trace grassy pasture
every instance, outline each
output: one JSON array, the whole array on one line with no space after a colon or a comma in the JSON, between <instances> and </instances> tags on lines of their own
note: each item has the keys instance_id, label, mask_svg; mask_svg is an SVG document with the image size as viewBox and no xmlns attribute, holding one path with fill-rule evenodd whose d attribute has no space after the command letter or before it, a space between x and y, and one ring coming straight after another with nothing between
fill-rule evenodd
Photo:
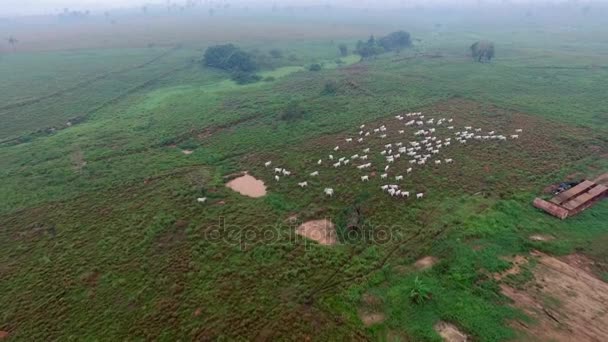
<instances>
[{"instance_id":1,"label":"grassy pasture","mask_svg":"<svg viewBox=\"0 0 608 342\"><path fill-rule=\"evenodd\" d=\"M538 250L559 255L581 250L598 260L598 272L608 273L605 245L608 205L606 201L564 222L538 212L529 203L548 185L576 172L592 177L608 169L605 68L594 66L607 51L594 40L567 39L568 48L543 37L570 37L561 31L511 35L496 28L489 31L501 45L496 62L485 65L472 63L464 54L470 40L481 35L471 27L439 33L420 25L421 42L412 50L359 63L350 57L344 67L331 66L340 38L351 44L360 27L337 33L334 44L311 35L295 42L277 37L276 47L299 56L297 60L277 62L281 68L261 72L278 80L238 88L225 75L192 62L219 32L212 30L181 48L103 49L18 54L0 60L2 75L17 67L30 70L3 85L2 97L7 104L42 97L67 88L73 90L25 106L1 110L3 140L62 123L80 113L89 112L85 121L50 134L36 135L20 143L0 145L0 303L0 328L18 340L87 339L249 339L388 340L393 339L440 340L432 327L439 319L453 322L480 342L522 338L505 323L524 314L509 307L490 274L510 268L502 257ZM295 186L298 179L318 168L315 163L364 122L369 126L395 122L394 114L419 110L430 116L454 117L456 126L470 125L505 132L524 127L521 139L504 143L475 143L447 148L445 154L456 161L452 166L417 168L404 185L427 194L425 200L396 201L381 193L377 177L362 185L354 168L337 171L325 167L306 191ZM299 238L292 233L298 221L328 217L337 224L341 244L327 248ZM258 199L244 198L224 187L225 177L244 169L268 183L269 195ZM349 237L344 227L354 204L363 209L365 235ZM433 297L425 304L413 305L408 296L416 276L428 286ZM279 120L280 113L295 99L307 110L303 118L289 122ZM262 163L268 159L295 172L277 184ZM379 310L387 317L380 324L365 328L357 313L369 309ZM424 255L435 255L440 262L430 270L418 271L411 264ZM302 70L307 64L326 60L326 69L316 73ZM339 84L336 95L322 95L323 85L331 80ZM557 239L541 242L529 241L530 234L549 234ZM321 195L324 186L332 184L337 196L330 200ZM105 73L111 74L84 86L74 86ZM266 45L250 37L249 50ZM194 198L207 195L210 203L200 206ZM371 150L379 150L384 141L371 140ZM388 242L377 238L382 231L390 235ZM345 147L344 156L359 152ZM285 219L297 213L296 224ZM55 79L51 87L40 78ZM296 22L294 30L309 31ZM230 31L221 40L237 37ZM188 157L180 149L195 150ZM407 168L402 160L394 167Z\"/></svg>"}]
</instances>

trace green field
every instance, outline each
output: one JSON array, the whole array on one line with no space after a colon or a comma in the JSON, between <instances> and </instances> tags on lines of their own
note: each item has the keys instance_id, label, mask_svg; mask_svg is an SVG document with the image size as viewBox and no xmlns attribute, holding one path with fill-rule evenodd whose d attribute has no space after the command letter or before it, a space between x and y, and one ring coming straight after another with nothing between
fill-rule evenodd
<instances>
[{"instance_id":1,"label":"green field","mask_svg":"<svg viewBox=\"0 0 608 342\"><path fill-rule=\"evenodd\" d=\"M0 69L0 330L10 333L9 340L319 340L441 341L433 326L440 320L453 323L476 341L524 340L531 337L507 323L516 319L535 324L524 312L510 305L492 274L511 268L505 258L537 251L559 256L579 252L595 260L594 274L608 281L608 200L564 222L538 211L530 203L549 185L573 177L592 179L608 170L608 32L605 26L581 20L573 30L558 24L535 25L523 23L452 21L439 28L434 23L445 19L370 15L361 20L261 18L253 18L230 19L231 31L223 33L220 17L202 26L159 18L158 27L147 31L143 44L159 34L158 44L148 47L130 43L138 31L127 24L114 30L134 31L121 41L116 33L100 46L69 48L72 37L46 48L33 45L2 54ZM296 186L338 143L344 147L338 155L352 155L359 150L343 144L345 138L357 136L358 126L394 125L396 114L416 111L428 116L453 118L457 127L472 126L506 132L523 127L521 138L504 144L470 143L447 150L456 163L448 167L425 166L406 178L405 186L425 194L424 200L393 200L378 189L382 181L359 182L359 170L324 167L306 190ZM227 40L264 54L271 49L281 49L284 56L270 61L259 73L274 80L239 86L224 72L204 67L201 60L205 47ZM352 53L337 64L339 43L347 43L351 50L361 34L381 35L396 29L408 30L416 40L411 48L362 61ZM329 217L336 225L339 244L326 247L293 235L299 222ZM224 186L225 181L243 169L268 184L268 194L260 198L246 198ZM468 47L479 38L491 38L497 45L497 57L490 63L474 63L468 55ZM409 297L417 278L432 295L424 304L415 304ZM365 224L357 236L348 235L347 222L357 207ZM295 120L281 120L281 113L295 101L305 112ZM264 161L295 171L277 183ZM411 264L429 254L439 261L430 269L418 270ZM361 312L381 312L383 321L367 327L362 321ZM551 235L551 241L531 241L531 234ZM518 287L528 280L525 274L508 280ZM334 95L322 92L329 81L338 85ZM178 42L170 40L172 30L189 35ZM320 72L307 71L311 62L324 64ZM337 194L330 199L322 194L331 185ZM375 151L383 149L381 139L370 144ZM272 38L263 39L267 28L272 27ZM197 197L208 197L206 204L196 203Z\"/></svg>"}]
</instances>

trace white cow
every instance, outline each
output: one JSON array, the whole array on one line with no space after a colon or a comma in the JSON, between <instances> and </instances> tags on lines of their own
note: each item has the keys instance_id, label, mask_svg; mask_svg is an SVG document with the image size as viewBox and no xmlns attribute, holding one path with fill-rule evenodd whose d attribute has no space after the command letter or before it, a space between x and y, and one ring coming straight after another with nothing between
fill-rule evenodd
<instances>
[{"instance_id":1,"label":"white cow","mask_svg":"<svg viewBox=\"0 0 608 342\"><path fill-rule=\"evenodd\" d=\"M359 159L363 160L367 160L368 158L368 156L367 155L363 155L362 157L361 155Z\"/></svg>"},{"instance_id":2,"label":"white cow","mask_svg":"<svg viewBox=\"0 0 608 342\"><path fill-rule=\"evenodd\" d=\"M275 168L274 171L276 173L280 173L284 170L281 168Z\"/></svg>"},{"instance_id":3,"label":"white cow","mask_svg":"<svg viewBox=\"0 0 608 342\"><path fill-rule=\"evenodd\" d=\"M317 163L319 165L323 164L322 163L322 159L319 159Z\"/></svg>"},{"instance_id":4,"label":"white cow","mask_svg":"<svg viewBox=\"0 0 608 342\"><path fill-rule=\"evenodd\" d=\"M341 148L339 146L335 146L333 150L336 151L337 151Z\"/></svg>"},{"instance_id":5,"label":"white cow","mask_svg":"<svg viewBox=\"0 0 608 342\"><path fill-rule=\"evenodd\" d=\"M401 193L402 197L408 197L409 199L410 193L408 191L402 191Z\"/></svg>"},{"instance_id":6,"label":"white cow","mask_svg":"<svg viewBox=\"0 0 608 342\"><path fill-rule=\"evenodd\" d=\"M363 148L363 153L369 153L370 149L371 148L365 148L364 150Z\"/></svg>"},{"instance_id":7,"label":"white cow","mask_svg":"<svg viewBox=\"0 0 608 342\"><path fill-rule=\"evenodd\" d=\"M275 180L278 182L280 179L281 178L277 175L275 175Z\"/></svg>"},{"instance_id":8,"label":"white cow","mask_svg":"<svg viewBox=\"0 0 608 342\"><path fill-rule=\"evenodd\" d=\"M381 174L381 179L387 179L388 175L385 173Z\"/></svg>"},{"instance_id":9,"label":"white cow","mask_svg":"<svg viewBox=\"0 0 608 342\"><path fill-rule=\"evenodd\" d=\"M364 181L369 181L369 176L365 175L366 176L361 176L361 181L366 182Z\"/></svg>"},{"instance_id":10,"label":"white cow","mask_svg":"<svg viewBox=\"0 0 608 342\"><path fill-rule=\"evenodd\" d=\"M334 157L331 153L329 156L330 161L331 160L335 159L334 158Z\"/></svg>"},{"instance_id":11,"label":"white cow","mask_svg":"<svg viewBox=\"0 0 608 342\"><path fill-rule=\"evenodd\" d=\"M342 163L338 161L338 162L333 164L333 167L336 168L340 166L341 164Z\"/></svg>"},{"instance_id":12,"label":"white cow","mask_svg":"<svg viewBox=\"0 0 608 342\"><path fill-rule=\"evenodd\" d=\"M511 137L510 135L511 139L518 139L519 137L519 135L511 135Z\"/></svg>"},{"instance_id":13,"label":"white cow","mask_svg":"<svg viewBox=\"0 0 608 342\"><path fill-rule=\"evenodd\" d=\"M411 167L407 169L406 172L407 173L411 173L412 172L412 168Z\"/></svg>"},{"instance_id":14,"label":"white cow","mask_svg":"<svg viewBox=\"0 0 608 342\"><path fill-rule=\"evenodd\" d=\"M302 188L307 187L308 185L307 181L303 181L305 182L299 182L298 185Z\"/></svg>"},{"instance_id":15,"label":"white cow","mask_svg":"<svg viewBox=\"0 0 608 342\"><path fill-rule=\"evenodd\" d=\"M518 133L519 133L523 132L523 129L516 129L515 132Z\"/></svg>"},{"instance_id":16,"label":"white cow","mask_svg":"<svg viewBox=\"0 0 608 342\"><path fill-rule=\"evenodd\" d=\"M424 194L425 193L417 193L416 196L417 199L419 199L423 198Z\"/></svg>"},{"instance_id":17,"label":"white cow","mask_svg":"<svg viewBox=\"0 0 608 342\"><path fill-rule=\"evenodd\" d=\"M345 141L348 142L352 142L352 138L346 138Z\"/></svg>"},{"instance_id":18,"label":"white cow","mask_svg":"<svg viewBox=\"0 0 608 342\"><path fill-rule=\"evenodd\" d=\"M264 165L266 166L264 167L268 167L273 163L271 161L267 161Z\"/></svg>"},{"instance_id":19,"label":"white cow","mask_svg":"<svg viewBox=\"0 0 608 342\"><path fill-rule=\"evenodd\" d=\"M319 172L317 171L315 171L311 173L310 172L310 176L315 177L319 175Z\"/></svg>"},{"instance_id":20,"label":"white cow","mask_svg":"<svg viewBox=\"0 0 608 342\"><path fill-rule=\"evenodd\" d=\"M395 178L396 181L400 181L403 180L404 177L401 175L397 176Z\"/></svg>"},{"instance_id":21,"label":"white cow","mask_svg":"<svg viewBox=\"0 0 608 342\"><path fill-rule=\"evenodd\" d=\"M200 203L205 203L207 201L207 197L199 197L198 199L197 197L197 202Z\"/></svg>"},{"instance_id":22,"label":"white cow","mask_svg":"<svg viewBox=\"0 0 608 342\"><path fill-rule=\"evenodd\" d=\"M288 176L292 173L291 172L286 170L287 169L283 169L282 173L283 173L284 176Z\"/></svg>"},{"instance_id":23,"label":"white cow","mask_svg":"<svg viewBox=\"0 0 608 342\"><path fill-rule=\"evenodd\" d=\"M451 159L445 159L445 163L449 163L448 164L453 162L453 160Z\"/></svg>"},{"instance_id":24,"label":"white cow","mask_svg":"<svg viewBox=\"0 0 608 342\"><path fill-rule=\"evenodd\" d=\"M441 160L435 160L435 164L438 165L442 164L441 163Z\"/></svg>"},{"instance_id":25,"label":"white cow","mask_svg":"<svg viewBox=\"0 0 608 342\"><path fill-rule=\"evenodd\" d=\"M332 197L334 193L334 190L331 188L325 188L324 191L325 195L330 196L328 197Z\"/></svg>"}]
</instances>

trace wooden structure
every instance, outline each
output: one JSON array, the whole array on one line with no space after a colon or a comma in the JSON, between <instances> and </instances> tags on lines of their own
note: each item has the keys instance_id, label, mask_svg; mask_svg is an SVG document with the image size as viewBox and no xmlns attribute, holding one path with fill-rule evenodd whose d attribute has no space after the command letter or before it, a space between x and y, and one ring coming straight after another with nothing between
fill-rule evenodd
<instances>
[{"instance_id":1,"label":"wooden structure","mask_svg":"<svg viewBox=\"0 0 608 342\"><path fill-rule=\"evenodd\" d=\"M588 180L585 180L577 185L559 194L548 201L538 198L534 200L533 205L538 208L543 210L548 213L561 219L577 214L586 209L601 199L608 194L608 187Z\"/></svg>"}]
</instances>

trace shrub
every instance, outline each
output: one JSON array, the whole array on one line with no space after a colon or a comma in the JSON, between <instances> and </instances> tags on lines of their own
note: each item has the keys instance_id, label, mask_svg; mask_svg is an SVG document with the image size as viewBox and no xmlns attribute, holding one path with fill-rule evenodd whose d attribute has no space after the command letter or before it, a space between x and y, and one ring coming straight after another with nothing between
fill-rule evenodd
<instances>
[{"instance_id":1,"label":"shrub","mask_svg":"<svg viewBox=\"0 0 608 342\"><path fill-rule=\"evenodd\" d=\"M416 277L413 285L409 295L410 299L414 303L418 305L422 304L430 299L430 294L431 296L430 289L417 277Z\"/></svg>"},{"instance_id":2,"label":"shrub","mask_svg":"<svg viewBox=\"0 0 608 342\"><path fill-rule=\"evenodd\" d=\"M235 71L230 78L238 84L241 85L253 83L260 81L262 77L253 73L246 72L240 71Z\"/></svg>"},{"instance_id":3,"label":"shrub","mask_svg":"<svg viewBox=\"0 0 608 342\"><path fill-rule=\"evenodd\" d=\"M379 45L383 47L386 51L399 50L411 46L412 42L411 43L411 38L409 33L404 31L397 31L379 39L378 41Z\"/></svg>"},{"instance_id":4,"label":"shrub","mask_svg":"<svg viewBox=\"0 0 608 342\"><path fill-rule=\"evenodd\" d=\"M316 63L315 64L311 64L309 67L309 71L319 71L323 68L322 67L320 64Z\"/></svg>"},{"instance_id":5,"label":"shrub","mask_svg":"<svg viewBox=\"0 0 608 342\"><path fill-rule=\"evenodd\" d=\"M283 54L281 50L277 49L273 49L269 51L270 56L272 56L274 58L282 58L283 56Z\"/></svg>"},{"instance_id":6,"label":"shrub","mask_svg":"<svg viewBox=\"0 0 608 342\"><path fill-rule=\"evenodd\" d=\"M306 113L306 112L300 105L297 101L290 101L280 116L280 119L286 121L291 121L299 119L303 117Z\"/></svg>"},{"instance_id":7,"label":"shrub","mask_svg":"<svg viewBox=\"0 0 608 342\"><path fill-rule=\"evenodd\" d=\"M338 91L338 85L336 81L330 80L325 83L322 93L322 95L335 95Z\"/></svg>"},{"instance_id":8,"label":"shrub","mask_svg":"<svg viewBox=\"0 0 608 342\"><path fill-rule=\"evenodd\" d=\"M472 56L475 59L479 62L490 61L494 57L495 51L493 42L483 40L475 43L470 47Z\"/></svg>"},{"instance_id":9,"label":"shrub","mask_svg":"<svg viewBox=\"0 0 608 342\"><path fill-rule=\"evenodd\" d=\"M206 66L213 67L229 71L234 71L251 72L256 70L257 66L251 55L232 44L227 44L223 45L219 45L208 47L204 54L204 63Z\"/></svg>"},{"instance_id":10,"label":"shrub","mask_svg":"<svg viewBox=\"0 0 608 342\"><path fill-rule=\"evenodd\" d=\"M340 56L344 57L348 55L348 48L346 44L340 44L339 47Z\"/></svg>"}]
</instances>

